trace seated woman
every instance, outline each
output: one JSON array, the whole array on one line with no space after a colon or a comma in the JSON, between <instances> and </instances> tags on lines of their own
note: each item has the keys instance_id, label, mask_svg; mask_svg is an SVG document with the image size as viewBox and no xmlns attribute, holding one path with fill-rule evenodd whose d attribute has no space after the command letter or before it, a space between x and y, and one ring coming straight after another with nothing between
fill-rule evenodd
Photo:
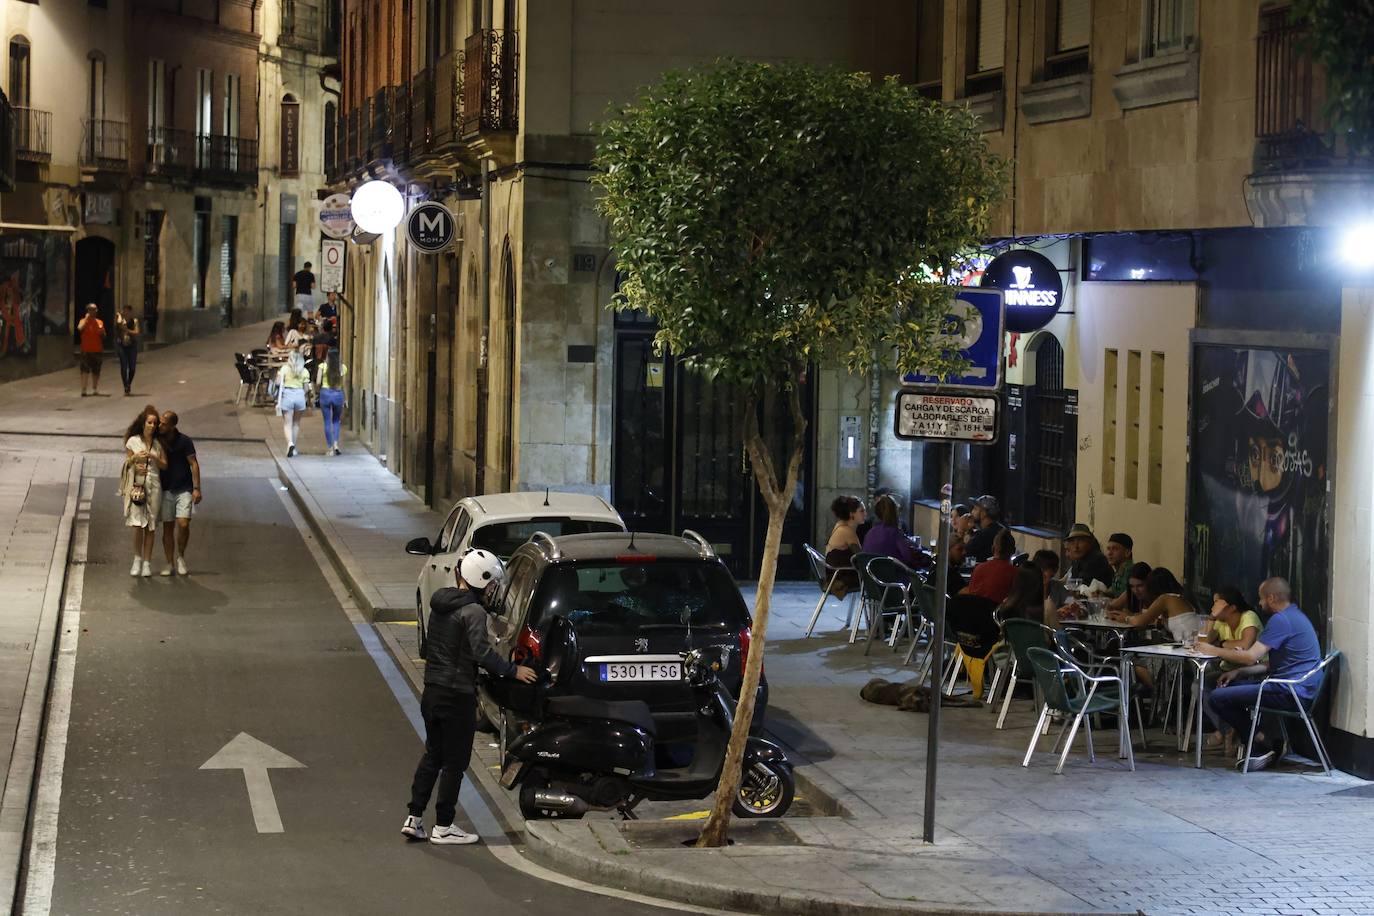
<instances>
[{"instance_id":1,"label":"seated woman","mask_svg":"<svg viewBox=\"0 0 1374 916\"><path fill-rule=\"evenodd\" d=\"M862 544L862 552L877 554L894 558L913 568L917 565L916 552L907 538L898 526L898 517L897 504L894 498L886 494L875 500L874 509L876 520L864 538Z\"/></svg>"},{"instance_id":2,"label":"seated woman","mask_svg":"<svg viewBox=\"0 0 1374 916\"><path fill-rule=\"evenodd\" d=\"M862 500L852 496L839 496L831 503L831 509L837 520L824 549L824 557L828 566L839 569L830 588L830 594L841 599L859 587L858 574L852 567L852 559L862 548L855 529L866 519L866 510Z\"/></svg>"},{"instance_id":3,"label":"seated woman","mask_svg":"<svg viewBox=\"0 0 1374 916\"><path fill-rule=\"evenodd\" d=\"M278 321L273 324L266 342L267 348L275 350L286 348L286 339L285 326L283 322Z\"/></svg>"},{"instance_id":4,"label":"seated woman","mask_svg":"<svg viewBox=\"0 0 1374 916\"><path fill-rule=\"evenodd\" d=\"M1060 556L1054 550L1040 549L1032 557L1030 566L1038 571L1041 577L1042 607L1041 622L1048 626L1057 628L1063 619L1070 619L1077 616L1082 609L1074 604L1063 581L1059 578Z\"/></svg>"},{"instance_id":5,"label":"seated woman","mask_svg":"<svg viewBox=\"0 0 1374 916\"><path fill-rule=\"evenodd\" d=\"M1197 640L1226 648L1250 649L1263 631L1263 624L1258 615L1250 606L1239 589L1233 586L1224 586L1215 590L1210 614L1205 618ZM1213 722L1219 730L1209 737L1206 746L1210 748L1224 747L1229 751L1233 750L1237 735L1223 722ZM1214 680L1222 674L1239 667L1236 663L1222 660L1215 672L1209 668L1209 679Z\"/></svg>"},{"instance_id":6,"label":"seated woman","mask_svg":"<svg viewBox=\"0 0 1374 916\"><path fill-rule=\"evenodd\" d=\"M1045 582L1042 570L1031 563L1017 568L1010 592L998 607L998 612L1002 619L1021 618L1043 622L1046 610L1044 594Z\"/></svg>"},{"instance_id":7,"label":"seated woman","mask_svg":"<svg viewBox=\"0 0 1374 916\"><path fill-rule=\"evenodd\" d=\"M1108 616L1134 627L1142 627L1154 624L1164 627L1176 641L1192 641L1200 628L1201 620L1196 607L1172 572L1162 567L1156 567L1149 572L1143 584L1143 610L1133 613L1127 610L1108 611Z\"/></svg>"},{"instance_id":8,"label":"seated woman","mask_svg":"<svg viewBox=\"0 0 1374 916\"><path fill-rule=\"evenodd\" d=\"M974 568L968 585L961 593L981 596L996 604L1000 604L1010 593L1017 571L1010 561L1015 551L1014 538L1008 529L1003 528L997 532L993 540L993 552L991 557Z\"/></svg>"}]
</instances>

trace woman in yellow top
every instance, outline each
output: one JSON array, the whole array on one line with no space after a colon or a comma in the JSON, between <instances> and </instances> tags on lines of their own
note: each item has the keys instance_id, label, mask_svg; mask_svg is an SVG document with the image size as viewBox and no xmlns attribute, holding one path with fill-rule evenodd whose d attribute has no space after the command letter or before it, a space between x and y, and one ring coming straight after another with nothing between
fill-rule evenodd
<instances>
[{"instance_id":1,"label":"woman in yellow top","mask_svg":"<svg viewBox=\"0 0 1374 916\"><path fill-rule=\"evenodd\" d=\"M296 440L299 434L300 417L307 409L307 389L310 385L310 380L304 357L300 350L295 350L277 374L278 388L277 412L283 419L283 428L288 447L287 457L297 456Z\"/></svg>"},{"instance_id":2,"label":"woman in yellow top","mask_svg":"<svg viewBox=\"0 0 1374 916\"><path fill-rule=\"evenodd\" d=\"M1263 631L1263 624L1258 615L1249 605L1241 591L1233 586L1224 586L1214 590L1214 598L1209 616L1204 621L1197 640L1226 648L1250 649ZM1209 736L1206 746L1210 748L1226 748L1229 754L1234 747L1237 735L1225 723L1213 721L1219 731ZM1239 667L1234 663L1223 660L1219 666L1218 678L1232 678L1225 673Z\"/></svg>"}]
</instances>

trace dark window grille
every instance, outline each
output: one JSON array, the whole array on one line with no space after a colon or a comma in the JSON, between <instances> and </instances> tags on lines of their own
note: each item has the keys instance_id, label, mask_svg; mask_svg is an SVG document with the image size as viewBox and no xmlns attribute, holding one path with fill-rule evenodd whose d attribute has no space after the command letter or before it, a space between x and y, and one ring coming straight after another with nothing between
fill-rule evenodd
<instances>
[{"instance_id":1,"label":"dark window grille","mask_svg":"<svg viewBox=\"0 0 1374 916\"><path fill-rule=\"evenodd\" d=\"M1069 435L1068 408L1070 395L1064 388L1064 353L1061 345L1050 333L1038 335L1033 348L1036 368L1034 386L1028 393L1030 419L1038 425L1038 440L1035 455L1034 499L1030 524L1034 527L1050 530L1066 530L1072 503L1074 443Z\"/></svg>"},{"instance_id":2,"label":"dark window grille","mask_svg":"<svg viewBox=\"0 0 1374 916\"><path fill-rule=\"evenodd\" d=\"M1331 147L1323 137L1327 127L1321 111L1324 99L1324 81L1318 68L1301 47L1307 28L1290 20L1290 7L1285 6L1262 11L1260 19L1260 30L1257 41L1255 124L1259 159L1270 164L1325 158L1331 154Z\"/></svg>"}]
</instances>

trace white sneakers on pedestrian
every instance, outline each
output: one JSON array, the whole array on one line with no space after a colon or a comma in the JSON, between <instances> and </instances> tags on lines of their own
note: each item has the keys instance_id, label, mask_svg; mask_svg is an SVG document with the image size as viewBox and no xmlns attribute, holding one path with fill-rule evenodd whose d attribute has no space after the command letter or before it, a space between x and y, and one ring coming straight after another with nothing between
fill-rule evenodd
<instances>
[{"instance_id":1,"label":"white sneakers on pedestrian","mask_svg":"<svg viewBox=\"0 0 1374 916\"><path fill-rule=\"evenodd\" d=\"M139 576L142 568L142 561L141 557L135 556L130 569L130 576Z\"/></svg>"},{"instance_id":2,"label":"white sneakers on pedestrian","mask_svg":"<svg viewBox=\"0 0 1374 916\"><path fill-rule=\"evenodd\" d=\"M183 576L189 575L189 571L183 556L177 555L175 562L175 569L177 574Z\"/></svg>"},{"instance_id":3,"label":"white sneakers on pedestrian","mask_svg":"<svg viewBox=\"0 0 1374 916\"><path fill-rule=\"evenodd\" d=\"M428 837L421 818L416 816L411 815L406 817L401 830L402 834L410 839L423 841Z\"/></svg>"},{"instance_id":4,"label":"white sneakers on pedestrian","mask_svg":"<svg viewBox=\"0 0 1374 916\"><path fill-rule=\"evenodd\" d=\"M150 561L144 559L141 563L141 577L151 577L152 573L152 569Z\"/></svg>"},{"instance_id":5,"label":"white sneakers on pedestrian","mask_svg":"<svg viewBox=\"0 0 1374 916\"><path fill-rule=\"evenodd\" d=\"M163 568L159 574L162 577L170 577L175 575L176 573L175 567L170 564Z\"/></svg>"},{"instance_id":6,"label":"white sneakers on pedestrian","mask_svg":"<svg viewBox=\"0 0 1374 916\"><path fill-rule=\"evenodd\" d=\"M480 839L478 835L466 833L455 825L436 826L429 836L429 842L433 844L446 845L464 845L477 843Z\"/></svg>"}]
</instances>

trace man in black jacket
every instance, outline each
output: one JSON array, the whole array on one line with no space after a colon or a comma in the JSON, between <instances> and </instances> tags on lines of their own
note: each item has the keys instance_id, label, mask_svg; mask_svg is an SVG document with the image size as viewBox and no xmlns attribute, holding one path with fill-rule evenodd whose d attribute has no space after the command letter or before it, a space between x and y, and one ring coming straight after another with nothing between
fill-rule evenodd
<instances>
[{"instance_id":1,"label":"man in black jacket","mask_svg":"<svg viewBox=\"0 0 1374 916\"><path fill-rule=\"evenodd\" d=\"M426 664L421 709L426 728L425 750L414 775L408 814L401 829L406 838L440 844L468 844L478 842L479 836L465 832L453 824L462 777L470 761L476 718L476 669L480 666L492 674L532 684L538 676L532 668L514 665L499 656L492 646L487 632L487 614L493 611L505 571L499 559L486 550L472 550L462 558L456 588L441 588L432 595L430 621L426 634ZM427 835L422 818L437 780L436 828Z\"/></svg>"}]
</instances>

